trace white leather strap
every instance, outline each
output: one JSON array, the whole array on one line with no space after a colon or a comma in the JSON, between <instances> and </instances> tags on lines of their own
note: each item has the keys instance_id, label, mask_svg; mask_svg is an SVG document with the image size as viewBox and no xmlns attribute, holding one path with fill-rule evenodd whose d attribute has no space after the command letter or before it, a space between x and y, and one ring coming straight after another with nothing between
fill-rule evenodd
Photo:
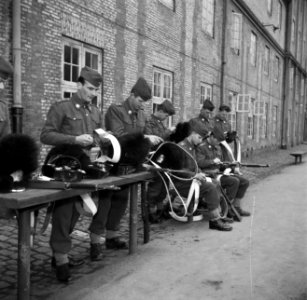
<instances>
[{"instance_id":1,"label":"white leather strap","mask_svg":"<svg viewBox=\"0 0 307 300\"><path fill-rule=\"evenodd\" d=\"M113 149L113 155L110 159L110 157L107 157L107 160L111 162L116 163L120 160L121 154L121 147L117 139L112 135L107 132L101 128L97 129L94 130L94 131L99 137L100 138L105 138L109 139L112 145Z\"/></svg>"}]
</instances>

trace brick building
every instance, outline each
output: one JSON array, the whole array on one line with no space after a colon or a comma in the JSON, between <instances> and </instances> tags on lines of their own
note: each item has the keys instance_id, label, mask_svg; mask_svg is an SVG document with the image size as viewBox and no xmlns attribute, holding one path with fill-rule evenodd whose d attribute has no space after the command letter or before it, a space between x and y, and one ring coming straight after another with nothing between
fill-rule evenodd
<instances>
[{"instance_id":1,"label":"brick building","mask_svg":"<svg viewBox=\"0 0 307 300\"><path fill-rule=\"evenodd\" d=\"M12 121L14 131L22 130L38 139L47 111L52 103L69 97L76 89L76 81L82 66L87 65L103 73L103 84L96 101L103 114L112 102L120 102L126 98L138 76L143 75L153 86L153 101L147 104L146 111L150 115L156 103L166 98L170 99L176 107L176 114L170 122L176 123L180 120L186 120L198 114L203 100L210 97L217 107L223 102L232 106L231 123L241 137L244 152L269 147L285 147L301 143L303 139L304 121L306 113L307 23L307 1L263 0L189 0L185 1L173 0L118 0L114 1L108 0L9 0L0 2L0 53L13 62L16 72L6 95L12 109ZM42 155L46 154L46 148L42 147Z\"/></svg>"}]
</instances>

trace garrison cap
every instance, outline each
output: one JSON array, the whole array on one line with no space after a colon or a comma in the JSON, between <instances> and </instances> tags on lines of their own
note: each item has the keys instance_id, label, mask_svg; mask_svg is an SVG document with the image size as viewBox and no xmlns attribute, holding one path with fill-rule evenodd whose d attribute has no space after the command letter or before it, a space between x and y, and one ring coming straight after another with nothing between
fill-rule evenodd
<instances>
[{"instance_id":1,"label":"garrison cap","mask_svg":"<svg viewBox=\"0 0 307 300\"><path fill-rule=\"evenodd\" d=\"M151 89L147 82L143 77L139 77L139 78L135 84L132 88L131 91L136 97L139 96L145 101L146 101L152 98L151 91Z\"/></svg>"},{"instance_id":2,"label":"garrison cap","mask_svg":"<svg viewBox=\"0 0 307 300\"><path fill-rule=\"evenodd\" d=\"M220 142L224 140L225 140L225 138L224 134L218 127L214 127L211 133L211 135L212 135Z\"/></svg>"},{"instance_id":3,"label":"garrison cap","mask_svg":"<svg viewBox=\"0 0 307 300\"><path fill-rule=\"evenodd\" d=\"M0 57L0 73L4 74L4 75L8 76L12 74L13 74L13 69L12 65L1 56Z\"/></svg>"},{"instance_id":4,"label":"garrison cap","mask_svg":"<svg viewBox=\"0 0 307 300\"><path fill-rule=\"evenodd\" d=\"M97 71L90 68L86 66L81 69L81 71L80 76L84 78L87 81L96 87L99 87L102 81L102 76Z\"/></svg>"},{"instance_id":5,"label":"garrison cap","mask_svg":"<svg viewBox=\"0 0 307 300\"><path fill-rule=\"evenodd\" d=\"M208 99L206 99L203 104L203 108L202 106L203 109L207 109L211 111L213 111L215 107L213 103Z\"/></svg>"},{"instance_id":6,"label":"garrison cap","mask_svg":"<svg viewBox=\"0 0 307 300\"><path fill-rule=\"evenodd\" d=\"M223 111L230 112L231 110L229 106L224 104L223 104L219 107L219 111Z\"/></svg>"},{"instance_id":7,"label":"garrison cap","mask_svg":"<svg viewBox=\"0 0 307 300\"><path fill-rule=\"evenodd\" d=\"M175 109L172 103L168 100L164 100L159 106L158 104L158 110L162 110L169 115L174 115L175 113Z\"/></svg>"},{"instance_id":8,"label":"garrison cap","mask_svg":"<svg viewBox=\"0 0 307 300\"><path fill-rule=\"evenodd\" d=\"M192 132L193 131L197 133L203 137L201 138L205 138L208 137L209 133L209 131L202 126L202 124L198 122L194 119L192 119L189 121L189 125Z\"/></svg>"}]
</instances>

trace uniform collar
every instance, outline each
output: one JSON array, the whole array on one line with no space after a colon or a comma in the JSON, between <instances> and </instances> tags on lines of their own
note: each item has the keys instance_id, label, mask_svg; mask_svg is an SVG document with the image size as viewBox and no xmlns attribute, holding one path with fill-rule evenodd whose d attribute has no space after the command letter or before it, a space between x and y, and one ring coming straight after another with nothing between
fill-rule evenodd
<instances>
[{"instance_id":1,"label":"uniform collar","mask_svg":"<svg viewBox=\"0 0 307 300\"><path fill-rule=\"evenodd\" d=\"M82 107L87 107L90 111L91 109L91 104L83 100L79 97L77 93L75 93L74 95L73 93L71 100L76 108L79 109Z\"/></svg>"},{"instance_id":2,"label":"uniform collar","mask_svg":"<svg viewBox=\"0 0 307 300\"><path fill-rule=\"evenodd\" d=\"M223 116L220 114L218 114L214 117L217 119L221 121L227 122L227 119Z\"/></svg>"},{"instance_id":3,"label":"uniform collar","mask_svg":"<svg viewBox=\"0 0 307 300\"><path fill-rule=\"evenodd\" d=\"M138 112L139 111L134 110L133 111L131 107L130 107L128 99L126 99L123 103L123 107L125 108L129 115L137 114Z\"/></svg>"}]
</instances>

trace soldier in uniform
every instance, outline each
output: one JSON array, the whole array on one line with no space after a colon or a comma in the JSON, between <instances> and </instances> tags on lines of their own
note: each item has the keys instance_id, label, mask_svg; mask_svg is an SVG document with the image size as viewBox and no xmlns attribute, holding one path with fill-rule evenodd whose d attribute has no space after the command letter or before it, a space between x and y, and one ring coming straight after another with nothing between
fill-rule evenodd
<instances>
[{"instance_id":1,"label":"soldier in uniform","mask_svg":"<svg viewBox=\"0 0 307 300\"><path fill-rule=\"evenodd\" d=\"M6 80L7 80L9 76L13 74L13 68L10 63L5 60L1 55L0 58L0 140L6 135L10 133L11 132L10 125L8 106L6 101L4 91L5 93L5 88Z\"/></svg>"},{"instance_id":2,"label":"soldier in uniform","mask_svg":"<svg viewBox=\"0 0 307 300\"><path fill-rule=\"evenodd\" d=\"M203 104L202 109L201 107L200 113L198 117L193 118L189 121L192 126L194 127L198 127L201 129L199 130L204 130L208 132L212 131L213 127L213 121L210 116L213 111L215 108L214 104L208 99L206 99Z\"/></svg>"},{"instance_id":3,"label":"soldier in uniform","mask_svg":"<svg viewBox=\"0 0 307 300\"><path fill-rule=\"evenodd\" d=\"M45 124L42 130L40 138L41 142L45 144L54 146L63 144L80 145L86 150L90 149L94 142L93 137L93 131L98 128L102 128L102 118L101 113L97 107L91 104L92 99L96 96L96 93L102 81L102 76L97 72L85 66L81 71L78 81L78 92L74 94L70 100L56 102L50 107ZM79 214L75 206L75 202L80 197L74 197L56 202L53 212L52 223L52 228L50 240L50 244L53 252L52 263L56 268L56 276L59 281L67 282L70 277L70 266L82 264L82 261L73 260L68 258L68 254L71 249L71 239L70 235L79 217ZM91 251L91 258L93 261L102 259L102 254L100 242L95 231L91 229L96 227L94 218L90 228ZM102 206L98 204L98 211L100 211Z\"/></svg>"},{"instance_id":4,"label":"soldier in uniform","mask_svg":"<svg viewBox=\"0 0 307 300\"><path fill-rule=\"evenodd\" d=\"M126 134L139 133L144 133L146 117L143 107L143 102L148 101L151 97L151 90L148 84L144 78L140 77L134 85L128 98L123 103L111 104L106 113L105 118L105 124L106 130L110 131L117 137L121 137ZM95 221L97 218L96 229L102 234L106 229L106 248L111 249L123 249L127 248L126 242L119 238L119 229L120 221L126 211L128 200L128 187L122 187L121 191L109 191L107 196L103 202L103 210L94 216ZM124 164L119 164L116 169L114 175L119 175L131 173L135 171L135 166ZM154 135L145 135L150 141L151 145L156 145L162 142L162 138Z\"/></svg>"},{"instance_id":5,"label":"soldier in uniform","mask_svg":"<svg viewBox=\"0 0 307 300\"><path fill-rule=\"evenodd\" d=\"M156 110L151 116L149 120L147 120L145 128L145 133L161 137L164 141L168 140L172 130L167 128L164 123L167 118L175 114L175 109L172 103L168 100L164 100L160 105L158 105ZM149 207L149 221L152 223L158 223L161 219L161 215L163 211L163 200L166 196L166 190L163 182L160 177L157 177L148 184L147 196Z\"/></svg>"},{"instance_id":6,"label":"soldier in uniform","mask_svg":"<svg viewBox=\"0 0 307 300\"><path fill-rule=\"evenodd\" d=\"M222 231L228 231L233 230L231 226L221 218L218 207L220 203L220 195L214 183L207 181L206 180L205 174L200 172L195 177L201 182L200 189L200 199L205 199L206 204L209 211L210 217L209 224L209 228ZM182 141L178 144L183 148L189 153L196 159L196 154L197 146L203 141L202 131L199 131L199 127L194 127L190 125L190 132L188 136ZM176 187L179 192L183 197L187 197L189 192L191 182L187 181L174 181ZM187 164L183 169L193 170L195 166L191 166L187 160Z\"/></svg>"},{"instance_id":7,"label":"soldier in uniform","mask_svg":"<svg viewBox=\"0 0 307 300\"><path fill-rule=\"evenodd\" d=\"M196 153L196 158L198 165L204 173L210 174L215 177L222 172L219 171L223 161L222 152L219 145L219 141L224 139L224 135L216 126L211 133L206 138L197 148ZM240 175L231 173L226 175L221 176L220 181L221 186L226 190L226 193L229 199L234 205L236 209L241 216L250 216L250 213L246 211L241 208L241 200L244 196L249 185L249 180Z\"/></svg>"}]
</instances>

